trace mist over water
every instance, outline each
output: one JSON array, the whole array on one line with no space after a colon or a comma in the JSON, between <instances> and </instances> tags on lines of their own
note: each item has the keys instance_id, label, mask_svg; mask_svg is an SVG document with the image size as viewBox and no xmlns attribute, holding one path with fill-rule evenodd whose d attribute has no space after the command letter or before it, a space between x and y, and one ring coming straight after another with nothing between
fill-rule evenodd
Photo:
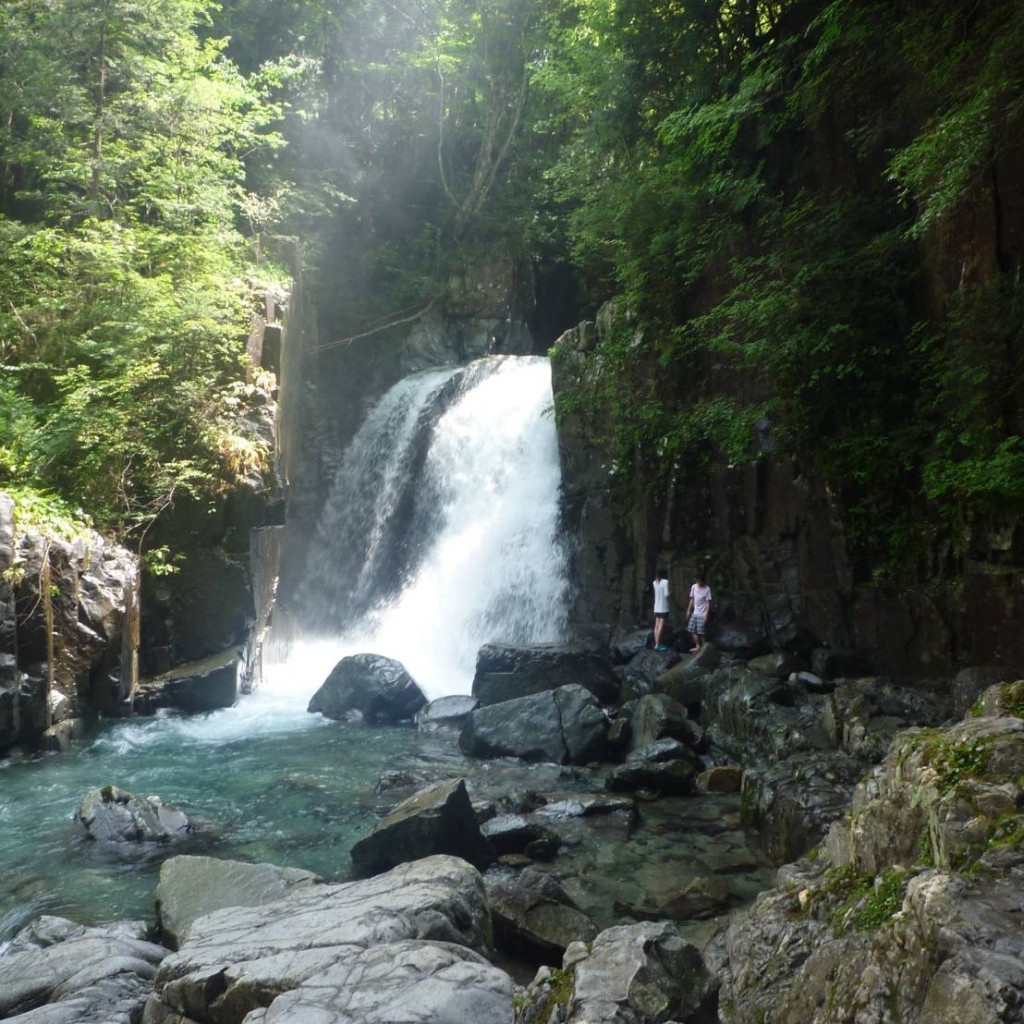
<instances>
[{"instance_id":1,"label":"mist over water","mask_svg":"<svg viewBox=\"0 0 1024 1024\"><path fill-rule=\"evenodd\" d=\"M380 400L349 448L322 515L298 613L309 634L336 640L339 650L376 652L400 660L430 697L469 692L478 648L489 641L540 642L563 639L566 631L567 597L566 556L558 534L560 474L555 428L551 414L550 366L546 358L490 357L464 370L429 373L404 380Z\"/></svg>"}]
</instances>

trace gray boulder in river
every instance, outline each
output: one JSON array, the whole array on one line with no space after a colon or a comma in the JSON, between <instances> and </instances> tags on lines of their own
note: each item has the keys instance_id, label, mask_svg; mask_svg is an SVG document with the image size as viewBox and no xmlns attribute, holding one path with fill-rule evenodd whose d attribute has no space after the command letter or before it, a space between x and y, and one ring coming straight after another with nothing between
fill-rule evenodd
<instances>
[{"instance_id":1,"label":"gray boulder in river","mask_svg":"<svg viewBox=\"0 0 1024 1024\"><path fill-rule=\"evenodd\" d=\"M109 844L138 843L161 843L185 836L191 828L188 819L181 811L154 796L141 798L116 786L107 786L90 790L83 799L76 814L76 819L90 839Z\"/></svg>"},{"instance_id":2,"label":"gray boulder in river","mask_svg":"<svg viewBox=\"0 0 1024 1024\"><path fill-rule=\"evenodd\" d=\"M427 698L400 662L377 654L362 653L341 659L309 702L307 710L312 713L318 712L330 719L343 720L357 713L368 723L393 723L411 719L427 702Z\"/></svg>"}]
</instances>

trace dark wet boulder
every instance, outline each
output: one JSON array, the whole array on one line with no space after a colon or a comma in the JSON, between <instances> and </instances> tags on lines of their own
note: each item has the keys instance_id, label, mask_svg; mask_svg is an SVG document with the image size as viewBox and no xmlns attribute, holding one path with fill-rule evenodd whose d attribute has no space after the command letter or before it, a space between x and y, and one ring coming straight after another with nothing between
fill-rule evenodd
<instances>
[{"instance_id":1,"label":"dark wet boulder","mask_svg":"<svg viewBox=\"0 0 1024 1024\"><path fill-rule=\"evenodd\" d=\"M778 651L749 659L746 666L749 671L782 679L788 678L792 673L803 670L806 666L805 662L790 651Z\"/></svg>"},{"instance_id":2,"label":"dark wet boulder","mask_svg":"<svg viewBox=\"0 0 1024 1024\"><path fill-rule=\"evenodd\" d=\"M419 792L403 802L352 847L351 856L356 874L365 877L386 871L400 864L436 854L446 854L459 857L479 867L485 866L494 858L493 850L481 831L463 779L446 781Z\"/></svg>"},{"instance_id":3,"label":"dark wet boulder","mask_svg":"<svg viewBox=\"0 0 1024 1024\"><path fill-rule=\"evenodd\" d=\"M592 693L580 686L565 686L554 690L479 708L471 713L460 736L460 747L467 755L488 758L511 756L531 761L582 764L606 758L610 748L607 740L608 720Z\"/></svg>"},{"instance_id":4,"label":"dark wet boulder","mask_svg":"<svg viewBox=\"0 0 1024 1024\"><path fill-rule=\"evenodd\" d=\"M816 675L826 680L844 677L855 677L869 674L870 668L867 659L857 651L825 647L819 647L811 650L811 671Z\"/></svg>"},{"instance_id":5,"label":"dark wet boulder","mask_svg":"<svg viewBox=\"0 0 1024 1024\"><path fill-rule=\"evenodd\" d=\"M961 669L954 678L952 683L953 711L956 716L961 717L968 711L983 692L991 686L1009 682L1017 677L1013 671L1003 666L986 665L984 666L972 666Z\"/></svg>"},{"instance_id":6,"label":"dark wet boulder","mask_svg":"<svg viewBox=\"0 0 1024 1024\"><path fill-rule=\"evenodd\" d=\"M663 739L638 750L631 754L624 763L611 771L606 780L606 787L612 792L629 792L644 789L675 795L687 795L696 792L696 775L704 766L680 740Z\"/></svg>"},{"instance_id":7,"label":"dark wet boulder","mask_svg":"<svg viewBox=\"0 0 1024 1024\"><path fill-rule=\"evenodd\" d=\"M707 643L696 652L684 658L656 678L654 682L654 691L667 694L685 706L700 704L704 695L704 677L718 667L721 659L718 650L713 644Z\"/></svg>"},{"instance_id":8,"label":"dark wet boulder","mask_svg":"<svg viewBox=\"0 0 1024 1024\"><path fill-rule=\"evenodd\" d=\"M498 856L514 853L521 853L537 860L547 860L552 859L560 843L559 835L546 826L523 815L513 814L502 814L494 817L482 824L481 831Z\"/></svg>"},{"instance_id":9,"label":"dark wet boulder","mask_svg":"<svg viewBox=\"0 0 1024 1024\"><path fill-rule=\"evenodd\" d=\"M472 692L484 707L570 685L581 686L588 690L602 703L614 703L618 698L620 685L608 657L599 651L582 644L531 644L525 645L489 644L482 647L478 653Z\"/></svg>"},{"instance_id":10,"label":"dark wet boulder","mask_svg":"<svg viewBox=\"0 0 1024 1024\"><path fill-rule=\"evenodd\" d=\"M677 739L696 751L704 745L704 731L697 721L690 719L687 708L666 694L648 694L636 702L631 721L630 749L634 751L663 738Z\"/></svg>"},{"instance_id":11,"label":"dark wet boulder","mask_svg":"<svg viewBox=\"0 0 1024 1024\"><path fill-rule=\"evenodd\" d=\"M99 842L111 844L162 843L185 836L191 827L187 817L179 810L154 796L143 798L115 786L92 789L83 798L76 814L76 820L90 838Z\"/></svg>"},{"instance_id":12,"label":"dark wet boulder","mask_svg":"<svg viewBox=\"0 0 1024 1024\"><path fill-rule=\"evenodd\" d=\"M470 712L478 707L479 703L474 697L467 695L449 695L431 701L425 705L416 713L415 721L418 728L427 731L436 731L440 729L460 729L464 726Z\"/></svg>"},{"instance_id":13,"label":"dark wet boulder","mask_svg":"<svg viewBox=\"0 0 1024 1024\"><path fill-rule=\"evenodd\" d=\"M621 665L627 663L635 656L647 648L649 644L653 643L653 635L650 629L643 629L620 634L612 641L609 650L609 655L613 665Z\"/></svg>"},{"instance_id":14,"label":"dark wet boulder","mask_svg":"<svg viewBox=\"0 0 1024 1024\"><path fill-rule=\"evenodd\" d=\"M593 921L579 909L554 878L537 870L527 868L517 873L489 874L484 878L491 910L496 949L537 964L559 962L571 942L591 942L599 932Z\"/></svg>"},{"instance_id":15,"label":"dark wet boulder","mask_svg":"<svg viewBox=\"0 0 1024 1024\"><path fill-rule=\"evenodd\" d=\"M641 650L622 670L622 683L621 698L623 702L636 699L654 691L656 687L656 680L681 661L681 657L675 650L661 651L653 650Z\"/></svg>"},{"instance_id":16,"label":"dark wet boulder","mask_svg":"<svg viewBox=\"0 0 1024 1024\"><path fill-rule=\"evenodd\" d=\"M307 709L311 713L322 713L327 719L342 720L358 716L369 723L393 723L412 719L427 702L427 698L400 662L380 655L363 653L341 659L311 699Z\"/></svg>"}]
</instances>

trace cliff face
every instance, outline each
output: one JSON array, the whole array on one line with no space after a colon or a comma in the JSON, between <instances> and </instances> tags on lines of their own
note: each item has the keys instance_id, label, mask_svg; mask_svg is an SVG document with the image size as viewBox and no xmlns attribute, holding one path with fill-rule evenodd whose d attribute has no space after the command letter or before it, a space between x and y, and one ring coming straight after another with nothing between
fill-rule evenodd
<instances>
[{"instance_id":1,"label":"cliff face","mask_svg":"<svg viewBox=\"0 0 1024 1024\"><path fill-rule=\"evenodd\" d=\"M96 714L116 712L132 695L138 624L138 564L132 553L89 530L71 541L17 525L12 499L0 492L0 755L15 746L58 748Z\"/></svg>"},{"instance_id":2,"label":"cliff face","mask_svg":"<svg viewBox=\"0 0 1024 1024\"><path fill-rule=\"evenodd\" d=\"M679 468L659 476L657 485L640 478L622 486L609 442L609 423L574 411L572 397L589 375L602 373L602 348L619 315L611 305L592 323L582 324L559 340L552 368L556 402L563 409L559 429L568 529L575 542L578 585L572 616L579 629L604 636L648 621L650 614L650 581L657 565L666 565L675 592L672 621L681 626L689 586L698 567L707 569L717 599L711 634L720 645L753 654L773 648L809 651L819 646L860 651L876 670L938 676L966 663L1024 664L1024 551L1024 524L1012 520L1002 531L977 532L955 578L940 572L899 587L857 579L843 526L848 512L820 479L774 449L770 424L761 424L759 459L742 467L713 462L708 472Z\"/></svg>"}]
</instances>

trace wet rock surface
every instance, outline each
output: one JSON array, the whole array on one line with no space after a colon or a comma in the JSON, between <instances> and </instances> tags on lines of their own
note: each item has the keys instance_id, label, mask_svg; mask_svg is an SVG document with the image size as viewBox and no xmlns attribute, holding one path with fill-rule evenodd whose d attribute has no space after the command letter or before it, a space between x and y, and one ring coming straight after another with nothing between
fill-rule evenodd
<instances>
[{"instance_id":1,"label":"wet rock surface","mask_svg":"<svg viewBox=\"0 0 1024 1024\"><path fill-rule=\"evenodd\" d=\"M191 828L188 818L182 812L155 796L141 798L114 785L90 790L83 798L76 814L76 820L89 838L106 845L165 843L186 836Z\"/></svg>"},{"instance_id":2,"label":"wet rock surface","mask_svg":"<svg viewBox=\"0 0 1024 1024\"><path fill-rule=\"evenodd\" d=\"M585 687L603 704L617 700L620 682L612 671L610 660L602 651L580 644L530 644L526 645L488 644L481 648L478 654L472 692L482 707L571 685Z\"/></svg>"},{"instance_id":3,"label":"wet rock surface","mask_svg":"<svg viewBox=\"0 0 1024 1024\"><path fill-rule=\"evenodd\" d=\"M329 719L342 720L356 714L369 723L395 723L413 718L427 702L427 698L403 666L395 660L374 654L358 654L341 659L309 702L307 711L322 714Z\"/></svg>"}]
</instances>

